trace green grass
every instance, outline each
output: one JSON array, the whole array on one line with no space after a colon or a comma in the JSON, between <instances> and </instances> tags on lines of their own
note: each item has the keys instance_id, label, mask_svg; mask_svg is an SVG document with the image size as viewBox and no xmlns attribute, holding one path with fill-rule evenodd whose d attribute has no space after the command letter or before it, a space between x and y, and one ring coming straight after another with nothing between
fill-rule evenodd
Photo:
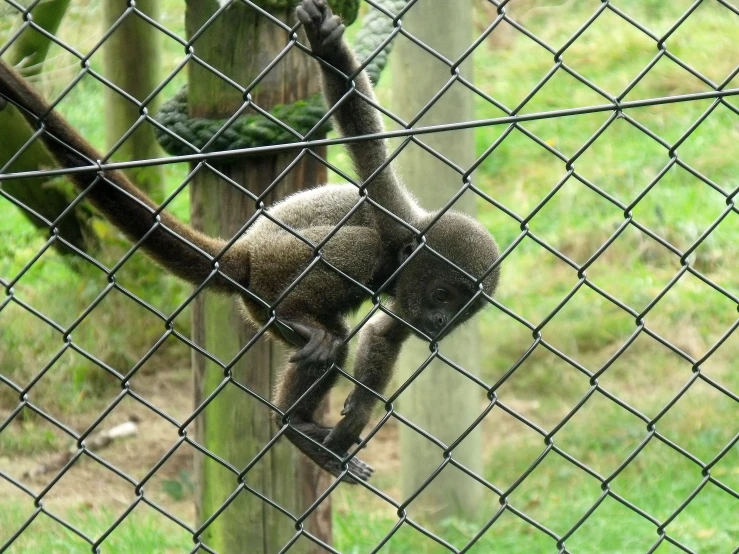
<instances>
[{"instance_id":1,"label":"green grass","mask_svg":"<svg viewBox=\"0 0 739 554\"><path fill-rule=\"evenodd\" d=\"M509 504L560 535L567 533L601 496L600 482L552 451L508 497ZM700 468L658 440L652 439L631 463L611 483L611 491L663 522L698 487L702 479ZM580 413L557 434L555 442L569 454L605 476L613 473L647 435L644 424L597 393ZM678 403L662 427L666 437L706 461L718 453L732 437L726 421L738 416L733 401L719 394L701 391L705 396L696 395ZM729 552L739 540L736 499L709 483L667 529L668 534L698 552ZM657 537L656 526L609 496L566 542L571 552L616 553L646 552ZM505 430L505 436L495 436L484 477L505 491L545 449L542 439L500 411L494 411L486 423L491 429ZM397 520L391 508L375 500L368 501L373 509L368 509L360 502L368 496L360 493L343 496L335 509L336 547L343 552L367 552L377 545ZM507 510L482 537L470 552L556 553L555 541ZM500 508L496 494L486 492L480 513L470 521L451 520L428 524L427 528L457 548L462 548ZM382 552L407 552L434 553L447 551L405 525ZM735 450L715 467L711 474L734 489L739 481L739 452ZM700 406L708 398L717 403L711 410ZM710 420L711 416L723 415L725 428L721 429L721 418ZM412 503L408 511L410 517L417 518Z\"/></svg>"},{"instance_id":2,"label":"green grass","mask_svg":"<svg viewBox=\"0 0 739 554\"><path fill-rule=\"evenodd\" d=\"M164 332L165 324L122 294L113 290L75 330L73 341L118 372L127 373ZM17 297L62 326L68 326L94 302L107 285L107 278L101 271L84 261L63 256L55 250L47 250L13 288ZM62 337L39 319L14 304L0 312L0 334L4 348L0 350L0 370L23 387L58 352L63 343ZM106 403L99 397L113 394L120 384L107 373L78 354L65 354L33 389L38 398L53 398L58 412L77 413L101 408ZM47 236L30 226L27 220L5 200L0 199L0 275L8 280L14 278L44 246ZM116 280L133 293L166 314L172 313L187 296L188 287L173 278L164 276L141 254L136 253L116 274ZM103 85L86 75L59 104L60 111L98 150L105 151ZM102 8L99 2L72 2L58 33L61 38L84 54L89 52L104 32L99 24ZM44 75L39 84L47 96L54 98L63 91L80 70L75 58L58 46L51 46ZM100 218L94 222L94 229L106 247L95 255L110 268L129 250L130 244ZM181 2L170 0L161 6L160 21L182 37L185 33ZM164 167L166 191L172 192L186 175L187 165L174 164ZM184 55L176 42L161 34L166 67L174 67ZM170 204L169 211L189 222L189 194L186 189ZM0 18L0 41L4 41L19 18L9 7L9 17ZM176 328L189 335L190 311L186 308L175 321ZM183 71L160 95L167 99L186 79ZM188 354L183 346L168 362L186 365ZM103 74L102 56L99 50L90 60L93 70ZM0 400L11 401L16 395L8 388L0 386ZM139 321L142 325L115 325L115 321ZM0 446L7 439L0 434Z\"/></svg>"},{"instance_id":3,"label":"green grass","mask_svg":"<svg viewBox=\"0 0 739 554\"><path fill-rule=\"evenodd\" d=\"M126 554L148 553L155 554L166 554L189 551L193 545L191 537L180 527L144 504L140 504L106 538L100 546L102 551ZM45 552L57 554L69 554L88 553L91 549L90 543L83 538L64 527L46 514L42 513L36 516L20 536L6 552L16 554L35 552ZM114 523L124 510L117 513L107 510L95 513L82 508L60 515L65 521L94 541L98 540ZM0 530L17 530L34 514L33 507L16 504L10 506L6 505L0 515Z\"/></svg>"},{"instance_id":4,"label":"green grass","mask_svg":"<svg viewBox=\"0 0 739 554\"><path fill-rule=\"evenodd\" d=\"M529 222L530 232L577 264L588 262L624 221L623 209L603 195L631 205L669 161L668 151L621 117L575 161L576 171L601 193L571 177ZM473 173L473 183L524 219L565 177L565 164L516 129ZM631 225L587 267L588 280L637 311L644 310L680 270L679 258ZM635 318L584 285L542 330L545 341L592 371L599 370L636 330ZM555 445L605 477L611 476L649 435L645 423L596 391L554 436ZM694 276L686 275L645 315L646 326L699 360L737 320L736 304ZM683 169L674 167L632 209L633 220L685 252L725 210L725 198ZM600 482L553 451L508 495L509 504L562 536L601 498ZM642 333L599 379L601 386L648 417L656 417L693 376L691 364ZM589 391L588 377L540 346L498 390L500 401L550 432ZM609 483L614 493L663 522L702 484L701 468L653 436L632 462ZM618 95L658 52L652 41L607 10L565 54L566 63L611 95ZM545 320L578 282L577 272L528 237L505 260L498 301L536 326ZM719 454L737 432L739 405L730 397L698 380L657 423L658 433L706 463ZM107 298L75 332L75 341L122 372L137 361L163 331L160 322L117 293ZM475 53L477 86L514 109L552 66L552 55L525 38L502 28ZM14 288L25 301L66 326L75 319L106 286L98 271L81 263L71 265L50 250ZM714 2L704 2L668 40L669 50L718 83L735 67L738 19ZM739 501L709 482L666 529L671 536L699 553L730 552L739 545ZM656 526L609 496L565 542L572 553L646 553L657 538ZM116 380L78 355L64 355L32 392L60 414L99 412L116 391ZM679 157L729 192L739 187L738 116L720 105L678 149ZM0 372L24 384L60 349L61 337L23 309L11 305L0 313ZM506 491L546 449L542 437L496 407L483 423L486 448L485 478ZM334 547L345 553L370 552L398 522L394 509L366 491L340 489L334 496ZM482 314L483 380L494 383L532 346L531 331L494 308ZM141 506L102 544L105 552L176 552L189 550L190 537L160 524L164 519ZM732 294L739 295L739 273L735 254L739 228L738 216L731 212L690 256L692 266ZM560 2L510 2L511 13L554 47L561 46L600 3L567 3L567 8L540 10ZM470 552L557 553L555 541L507 509ZM11 208L0 202L0 276L14 276L40 248L44 240ZM573 155L609 117L603 113L525 123L525 127L568 157ZM0 458L35 455L67 444L47 424L27 413L0 435ZM700 101L629 110L628 115L673 145L712 102ZM560 70L520 111L524 113L606 103L603 98ZM149 265L139 255L123 268L120 279L132 290L167 313L182 299L186 288L141 269ZM630 100L705 91L707 86L664 58L624 98ZM86 78L60 109L95 145L103 144L100 86ZM468 520L427 521L412 503L407 514L459 549L500 509L499 497L485 490L480 514ZM14 545L15 552L89 552L84 542L41 515ZM621 0L617 5L658 34L666 32L690 2ZM739 341L731 336L702 366L702 373L737 394ZM76 2L62 32L73 44L91 46L96 3ZM448 551L404 523L381 552L427 554ZM481 200L477 213L505 250L521 233L518 222ZM61 514L97 539L119 514L72 506ZM739 491L739 445L711 469L711 476ZM25 521L33 507L14 503L0 511L0 542ZM165 24L184 35L180 1L168 0L163 7ZM477 154L482 154L505 130L501 125L476 130ZM187 368L187 350L172 348L160 363ZM377 92L382 102L392 107L392 78L386 71ZM504 113L477 98L476 118L500 117ZM166 172L169 191L180 183L186 168L172 165ZM170 68L178 61L182 48L166 40L165 59ZM114 245L109 254L112 262L127 246L101 225ZM345 151L332 147L330 159L342 168L350 166ZM171 207L179 217L188 217L186 192ZM17 397L0 388L0 407L14 407ZM376 475L376 484L392 489L398 476ZM46 85L57 92L66 82L58 76ZM493 18L480 11L480 33ZM680 551L664 542L656 552L662 554ZM176 321L186 333L189 316L185 312ZM135 326L114 326L114 321L137 321Z\"/></svg>"}]
</instances>

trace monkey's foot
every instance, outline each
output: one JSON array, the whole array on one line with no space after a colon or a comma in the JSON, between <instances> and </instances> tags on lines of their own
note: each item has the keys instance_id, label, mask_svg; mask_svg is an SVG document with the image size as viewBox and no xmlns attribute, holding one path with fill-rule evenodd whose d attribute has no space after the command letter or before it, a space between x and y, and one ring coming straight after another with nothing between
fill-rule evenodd
<instances>
[{"instance_id":1,"label":"monkey's foot","mask_svg":"<svg viewBox=\"0 0 739 554\"><path fill-rule=\"evenodd\" d=\"M340 42L345 29L340 17L333 14L326 0L304 0L296 9L297 17L302 22L314 53L322 57L326 54L332 52Z\"/></svg>"},{"instance_id":2,"label":"monkey's foot","mask_svg":"<svg viewBox=\"0 0 739 554\"><path fill-rule=\"evenodd\" d=\"M348 462L348 473L343 477L342 481L353 485L357 484L361 481L368 481L375 471L371 466L355 457ZM340 477L342 470L340 462L333 459L323 464L323 469L329 472L336 477ZM342 457L349 455L345 453Z\"/></svg>"},{"instance_id":3,"label":"monkey's foot","mask_svg":"<svg viewBox=\"0 0 739 554\"><path fill-rule=\"evenodd\" d=\"M316 430L313 436L316 440L324 444L326 440L329 435L330 435L334 428L332 427L327 427L316 425ZM360 436L357 436L354 440L354 444L359 445L365 440Z\"/></svg>"},{"instance_id":4,"label":"monkey's foot","mask_svg":"<svg viewBox=\"0 0 739 554\"><path fill-rule=\"evenodd\" d=\"M328 366L335 361L338 351L342 344L342 339L320 327L308 325L303 323L290 321L290 325L294 331L308 342L288 360L293 363L312 364Z\"/></svg>"}]
</instances>

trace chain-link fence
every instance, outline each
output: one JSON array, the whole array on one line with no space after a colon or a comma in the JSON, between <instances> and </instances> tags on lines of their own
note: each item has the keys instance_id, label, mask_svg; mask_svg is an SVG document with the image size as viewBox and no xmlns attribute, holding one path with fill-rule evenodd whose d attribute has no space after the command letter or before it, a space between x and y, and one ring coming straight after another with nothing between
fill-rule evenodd
<instances>
[{"instance_id":1,"label":"chain-link fence","mask_svg":"<svg viewBox=\"0 0 739 554\"><path fill-rule=\"evenodd\" d=\"M80 62L75 78L66 86L55 103L70 95L85 76L111 88L138 105L141 118L118 143L130 137L138 125L152 125L178 152L166 158L113 162L108 157L77 168L12 171L13 164L45 130L42 124L0 171L5 185L21 179L43 178L43 180L86 171L105 171L184 163L207 169L235 187L256 207L241 231L227 243L230 248L247 227L267 215L264 196L280 186L282 175L259 194L247 190L214 164L233 157L292 153L297 161L306 156L323 164L359 189L357 209L365 202L389 213L366 196L365 187L315 150L321 146L334 146L371 139L403 139L390 158L401 155L408 144L420 145L430 155L459 175L460 189L442 211L450 209L461 194L473 194L479 203L496 209L517 227L510 240L501 244L501 257L488 268L489 273L502 264L512 264L525 242L552 256L573 281L533 321L499 299L485 296L488 310L525 329L530 340L519 357L491 379L489 374L479 378L445 357L443 348L433 343L430 360L441 359L461 375L477 384L488 400L478 416L451 445L443 442L396 410L397 398L414 383L399 384L394 393L382 398L383 416L364 431L365 444L394 422L412 429L437 445L442 454L438 466L409 499L398 500L370 482L357 485L397 513L391 527L374 536L371 552L487 551L482 538L509 517L521 523L520 541L531 534L546 540L549 547L517 546L517 541L502 546L500 552L739 552L739 495L736 469L739 395L725 374L716 375L707 369L738 326L739 293L730 265L720 265L707 268L696 262L696 255L717 231L739 214L735 205L739 182L734 175L714 177L705 168L737 153L721 150L706 154L708 160L700 168L680 155L681 149L720 110L728 122L725 132L729 136L737 128L739 109L732 98L739 94L736 36L716 35L716 43L733 50L734 68L716 81L683 60L687 51L674 52L670 38L699 10L710 9L739 29L739 8L724 0L698 0L681 8L671 24L657 33L633 14L629 2L593 1L574 7L572 2L538 7L536 2L520 2L525 14L543 9L544 16L569 21L575 27L567 39L555 46L531 29L540 18L520 19L512 14L518 0L481 2L477 8L487 19L480 23L476 38L462 55L452 60L417 38L401 24L408 10L425 9L423 3L364 0L361 17L375 19L372 41L364 43L363 64L377 78L389 45L403 36L448 69L449 81L410 123L375 105L397 128L380 134L350 138L317 138L314 136L326 130L326 122L334 110L309 103L307 121L297 122L292 111L265 111L252 101L251 93L294 48L310 53L296 33L297 21L291 27L251 0L222 1L202 28L190 30L186 40L129 1L119 21L139 17L186 52L184 57L148 98L138 102L95 69L89 60L118 27L108 30L85 54L51 34L35 21L35 10L46 2L5 0L0 9L15 28L0 41L0 55L5 53L23 33L33 29ZM39 371L26 383L0 372L0 385L16 400L7 404L3 396L0 438L29 411L72 441L75 447L50 461L49 468L14 473L10 445L0 476L12 492L26 497L34 507L20 521L0 518L0 552L18 545L21 537L46 531L37 529L36 521L47 517L94 552L106 550L107 539L145 505L195 542L192 551L216 551L202 538L209 526L243 493L270 505L293 523L295 531L279 552L289 552L299 541L310 541L318 551L341 552L311 532L304 523L340 485L339 479L320 493L305 513L293 513L247 482L249 472L289 428L289 410L285 413L287 423L245 468L231 464L187 434L188 427L228 385L275 411L280 411L267 399L235 380L230 372L236 360L224 363L179 330L173 322L203 291L200 285L168 314L152 306L146 297L125 288L115 274L135 256L145 238L116 260L101 262L59 233L59 223L85 196L82 194L54 220L44 216L0 187L6 213L12 205L31 215L51 233L40 249L26 255L20 270L0 277L5 298L0 300L0 313L31 314L61 342L48 359L38 360ZM284 49L247 87L243 87L198 56L198 39L215 20L227 17L235 2L256 12L285 37ZM136 359L127 373L116 369L73 340L73 333L111 294L120 293L166 328L154 345ZM172 417L165 394L154 400L132 388L131 379L172 338L222 370L224 378L197 406L181 417ZM198 130L163 120L148 112L147 103L180 76L187 63L193 63L228 82L243 96L245 103L227 120L211 126L198 137ZM108 284L70 324L60 324L44 310L44 303L30 301L17 291L19 282L29 282L48 251L61 245L101 271ZM183 445L214 462L232 478L232 487L220 507L194 524L148 494L149 486ZM550 57L550 68L512 108L458 70L488 39L503 34L535 45ZM507 137L524 136L530 148L541 149L565 171L551 186L551 189L520 215L488 188L476 184L475 173L504 149ZM74 352L119 382L120 391L79 433L64 417L44 408L44 399L37 397L38 384L63 356ZM534 221L561 197L563 189L573 182L620 214L621 220L580 262L564 246L537 232ZM448 467L464 473L498 503L480 525L463 528L459 540L446 539L444 531L409 513L409 505ZM606 257L608 249L628 235L635 232L670 260L663 265L675 268L657 292L637 308L587 274ZM645 223L634 214L671 171L680 170L718 197L725 207L691 236L676 237ZM613 94L568 62L568 52L588 34L599 33L604 43L610 41L599 26L607 17L640 37L650 49L649 61ZM578 163L615 125L624 125L663 154L656 175L640 176L627 199L580 171ZM105 527L92 531L62 510L47 507L44 500L65 476L84 461L104 474L117 476L134 495ZM105 453L96 451L116 440L116 432L105 432L106 418L125 401L139 404L180 433L178 441L161 445L158 463L136 477L107 460ZM730 323L710 334L710 345L692 348L681 337L675 338L650 326L648 316L690 276L732 307ZM547 328L586 290L591 301L607 304L619 317L627 317L626 339L614 338L618 346L594 366L547 338ZM669 364L681 365L682 385L660 397L661 408L648 415L634 400L639 397L615 393L602 383L606 375L630 348L645 337L664 348ZM498 412L537 437L538 447L521 452L514 477L502 486L488 472L475 472L455 458L455 449L473 431ZM507 399L500 392L521 372L521 368L541 351L575 372L582 388L577 399L545 426L530 409ZM566 470L593 480L600 487L585 509L574 510L569 524L555 528L540 520L537 509L542 500L515 497L528 480L556 456ZM662 454L698 480L685 489L675 484L681 499L658 511L659 516L612 485L621 474L659 473L640 462L640 454L656 444L664 446L668 454ZM630 435L614 433L618 446L599 443L593 446L619 457L605 472L587 451L571 452L556 435L600 400L635 419L639 430ZM623 510L613 517L646 523L653 534L647 546L576 548L566 546L604 507L618 505ZM699 455L682 441L680 434L663 432L658 424L699 387L710 391L702 400L723 407L716 413L720 420L689 427L699 435L713 433L721 447L701 449ZM468 129L496 130L497 136L480 149L482 152L470 167L461 167L422 142L426 134ZM503 114L467 122L417 126L416 124L450 87L463 87L485 108ZM529 124L552 120L576 127L577 115L605 114L594 130L570 154ZM698 103L702 112L667 139L642 122L637 109ZM629 100L629 95L660 63L669 60L701 88L687 94L679 87L664 86L665 94ZM532 98L541 98L555 78L564 75L600 100L573 107L530 110ZM681 516L691 509L705 510L712 525L697 530L686 539L679 531ZM229 137L231 149L225 152L218 141L237 125L245 133L271 135L275 141L241 143ZM353 327L352 338L375 312L393 313L381 302L378 291L354 282L373 301L365 316ZM393 542L407 528L417 531L418 546L398 547ZM257 112L263 127L254 132L255 124L242 118L247 111ZM168 206L190 182L189 174L163 204ZM265 303L274 315L256 333L258 339L275 323L274 306ZM568 512L570 504L566 497L554 502L557 511ZM647 9L670 12L678 8L652 2ZM718 253L730 264L735 256L730 246ZM345 368L333 368L353 384L361 386ZM211 259L214 268L207 281L217 277L220 254ZM516 270L504 271L503 280L523 279ZM722 498L701 500L709 487ZM160 224L159 211L154 211L151 232ZM34 472L43 478L43 487L33 485ZM137 321L118 321L116 325L138 327ZM91 494L98 499L107 489L95 488ZM349 520L370 528L372 521ZM587 18L578 19L573 14L587 10ZM169 484L181 495L182 483ZM735 362L724 360L730 375ZM255 342L242 346L237 359ZM643 281L634 281L633 288L644 288ZM245 545L244 553L261 551ZM544 389L542 395L556 394L556 390ZM704 292L694 299L700 307ZM412 375L417 380L425 365ZM698 201L689 208L700 212ZM293 233L275 218L270 220ZM8 138L0 129L0 142ZM655 498L664 490L655 487Z\"/></svg>"}]
</instances>

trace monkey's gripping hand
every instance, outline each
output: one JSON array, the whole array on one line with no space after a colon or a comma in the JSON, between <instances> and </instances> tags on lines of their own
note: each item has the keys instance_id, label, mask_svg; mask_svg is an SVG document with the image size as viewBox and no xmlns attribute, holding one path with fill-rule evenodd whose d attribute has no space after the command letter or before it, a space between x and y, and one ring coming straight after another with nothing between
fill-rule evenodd
<instances>
[{"instance_id":1,"label":"monkey's gripping hand","mask_svg":"<svg viewBox=\"0 0 739 554\"><path fill-rule=\"evenodd\" d=\"M342 50L343 44L342 38L345 28L339 16L333 14L326 0L303 0L296 9L297 17L303 24L313 52L317 55L335 65L332 59Z\"/></svg>"},{"instance_id":2,"label":"monkey's gripping hand","mask_svg":"<svg viewBox=\"0 0 739 554\"><path fill-rule=\"evenodd\" d=\"M302 363L308 365L312 364L326 366L330 366L336 359L337 353L343 342L341 338L331 333L322 327L309 325L298 321L291 321L290 325L292 329L298 336L304 340L304 344L300 345L300 349L289 359L290 362L297 363Z\"/></svg>"}]
</instances>

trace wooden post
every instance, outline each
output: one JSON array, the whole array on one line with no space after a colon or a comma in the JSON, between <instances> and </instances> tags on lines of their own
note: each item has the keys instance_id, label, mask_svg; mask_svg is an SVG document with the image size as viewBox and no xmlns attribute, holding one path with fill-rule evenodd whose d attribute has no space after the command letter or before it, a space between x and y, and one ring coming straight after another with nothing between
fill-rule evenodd
<instances>
[{"instance_id":1,"label":"wooden post","mask_svg":"<svg viewBox=\"0 0 739 554\"><path fill-rule=\"evenodd\" d=\"M110 37L106 40L103 48L105 72L105 77L140 102L144 100L161 82L161 32L134 13L130 13ZM105 87L104 98L107 149L113 147L140 117L139 107L109 87ZM152 125L144 121L118 149L112 157L112 161L127 161L154 158L162 155ZM150 166L125 170L129 177L157 202L164 200L163 166ZM103 0L103 24L106 31L116 23L128 7L124 0ZM136 7L152 18L157 19L160 7L160 0L137 0ZM157 98L147 106L148 113L153 116L157 110Z\"/></svg>"},{"instance_id":2,"label":"wooden post","mask_svg":"<svg viewBox=\"0 0 739 554\"><path fill-rule=\"evenodd\" d=\"M442 362L434 361L399 399L399 411L413 422L449 445L468 427L480 412L482 393L480 388ZM437 91L441 90L452 74L448 69L411 41L404 39L398 41L392 62L393 80L397 85L393 92L393 110L406 121L414 118ZM412 34L451 59L458 57L472 42L472 4L468 2L419 1L403 18L403 26ZM409 188L426 209L439 209L463 186L461 176L412 143L398 159L399 170ZM454 515L473 515L479 505L480 489L473 480L455 468L448 466L410 507L414 514L421 512L439 518ZM401 424L400 441L402 492L407 499L444 460L440 449L413 430ZM474 120L473 95L461 85L454 85L421 120L422 125ZM476 325L472 324L459 329L440 343L442 353L469 371L475 373L479 366L479 334ZM459 132L424 135L420 140L466 169L474 160L474 135L471 129ZM429 355L428 344L412 338L404 349L398 366L401 379L407 379ZM475 430L453 453L453 457L478 473L482 467L481 436ZM473 195L467 194L452 208L475 214ZM472 65L468 59L462 70Z\"/></svg>"},{"instance_id":3,"label":"wooden post","mask_svg":"<svg viewBox=\"0 0 739 554\"><path fill-rule=\"evenodd\" d=\"M245 87L286 45L288 34L244 4L235 3L209 26L194 44L195 54ZM227 386L197 420L196 440L238 468L244 468L274 435L269 409L234 386ZM296 531L291 520L246 490L206 530L202 539L218 552L247 552L256 554L278 552ZM245 482L295 515L302 514L331 481L284 439L280 441L248 473ZM191 186L192 224L210 234L231 238L255 211L255 203L207 169L199 171ZM244 323L238 306L233 299L200 294L193 307L193 341L227 362L255 335L253 329ZM254 101L264 109L302 99L319 90L318 72L312 61L294 48L251 93ZM226 118L242 105L240 92L197 63L189 64L189 109L192 117ZM235 380L268 399L285 359L282 347L262 339L240 359L231 372ZM267 156L213 166L255 194L261 194L296 156L297 152ZM201 522L211 516L237 487L237 480L210 459L204 458L198 470L200 481L198 511ZM305 159L264 199L267 205L302 188L325 182L326 170L322 164ZM197 405L223 380L223 372L196 354L193 362ZM217 0L187 2L186 23L188 36L193 36L217 9ZM310 533L329 543L331 538L330 502L325 500L305 524ZM306 539L300 539L289 552L301 553L326 551ZM271 12L283 21L292 20L292 11L285 8Z\"/></svg>"}]
</instances>

